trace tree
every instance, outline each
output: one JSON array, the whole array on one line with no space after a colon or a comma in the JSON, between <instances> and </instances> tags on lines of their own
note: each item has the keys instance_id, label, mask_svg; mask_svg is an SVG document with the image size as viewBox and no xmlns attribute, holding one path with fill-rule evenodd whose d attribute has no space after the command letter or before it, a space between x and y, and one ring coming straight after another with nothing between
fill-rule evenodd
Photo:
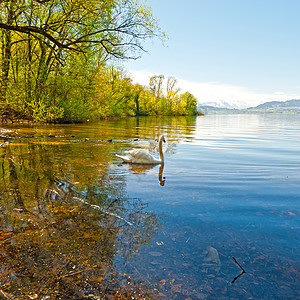
<instances>
[{"instance_id":1,"label":"tree","mask_svg":"<svg viewBox=\"0 0 300 300\"><path fill-rule=\"evenodd\" d=\"M0 116L11 117L19 117L13 113L15 108L22 118L38 121L48 121L73 116L87 118L87 113L94 113L90 109L86 109L87 104L98 99L93 99L93 77L99 65L104 66L108 59L121 59L138 58L144 49L143 44L144 40L155 37L164 37L148 6L133 0L39 0L7 0L0 2L1 82L0 98L1 109ZM123 97L119 98L115 88L114 98L118 105L114 107L117 114L130 113L133 109L133 104L128 110L125 104L131 102L131 84L123 78L122 93ZM72 108L77 111L71 113Z\"/></svg>"},{"instance_id":2,"label":"tree","mask_svg":"<svg viewBox=\"0 0 300 300\"><path fill-rule=\"evenodd\" d=\"M132 83L131 79L127 77L125 73L119 68L112 67L106 68L100 67L96 75L94 84L96 93L95 96L95 100L93 104L94 110L96 117L121 116L133 116L137 114L136 98L134 97L139 96L140 91L136 90L136 87Z\"/></svg>"},{"instance_id":3,"label":"tree","mask_svg":"<svg viewBox=\"0 0 300 300\"><path fill-rule=\"evenodd\" d=\"M164 76L162 75L155 75L150 78L149 85L151 93L158 99L162 96L162 91Z\"/></svg>"},{"instance_id":4,"label":"tree","mask_svg":"<svg viewBox=\"0 0 300 300\"><path fill-rule=\"evenodd\" d=\"M134 99L135 105L135 115L138 116L145 114L140 110L140 97L143 91L145 91L145 88L141 85L137 83L133 86Z\"/></svg>"},{"instance_id":5,"label":"tree","mask_svg":"<svg viewBox=\"0 0 300 300\"><path fill-rule=\"evenodd\" d=\"M1 82L0 101L1 109L2 111L5 105L6 94L8 86L8 78L10 66L11 54L11 47L12 43L11 38L11 32L9 31L2 30L1 33L1 46L2 44L1 59L2 64L1 67ZM10 3L7 2L2 4L3 8L5 12L4 16L2 15L1 19L5 17L6 24L10 25L13 23L13 19L14 3L10 2Z\"/></svg>"},{"instance_id":6,"label":"tree","mask_svg":"<svg viewBox=\"0 0 300 300\"><path fill-rule=\"evenodd\" d=\"M155 114L158 114L159 112L159 108L161 108L162 104L161 106L160 100L162 99L163 93L163 89L162 91L163 86L164 76L162 75L151 76L149 83L150 90L152 94L155 98L155 108L153 107Z\"/></svg>"},{"instance_id":7,"label":"tree","mask_svg":"<svg viewBox=\"0 0 300 300\"><path fill-rule=\"evenodd\" d=\"M174 100L178 94L180 90L180 88L177 88L176 85L178 84L178 80L176 78L172 77L168 77L167 82L167 99L171 102L173 101L174 103Z\"/></svg>"},{"instance_id":8,"label":"tree","mask_svg":"<svg viewBox=\"0 0 300 300\"><path fill-rule=\"evenodd\" d=\"M168 107L167 113L170 114L174 114L174 108L176 105L179 99L179 94L180 88L177 88L176 85L178 84L178 80L173 77L168 77L167 82L167 96L166 96Z\"/></svg>"},{"instance_id":9,"label":"tree","mask_svg":"<svg viewBox=\"0 0 300 300\"><path fill-rule=\"evenodd\" d=\"M58 56L62 50L72 50L78 52L84 52L88 48L93 47L97 50L115 58L138 58L136 51L144 50L142 41L155 36L164 37L148 6L144 5L139 5L137 1L131 0L126 1L120 0L60 0L62 1L52 0L37 1L29 0L8 0L0 4L0 11L3 16L10 16L10 18L4 18L0 20L0 28L9 31L24 33L42 42ZM28 15L34 17L30 20L37 20L34 22L28 22ZM7 11L7 5L13 6L13 10Z\"/></svg>"},{"instance_id":10,"label":"tree","mask_svg":"<svg viewBox=\"0 0 300 300\"><path fill-rule=\"evenodd\" d=\"M185 110L187 115L197 115L197 100L191 93L187 92L186 92L180 96L181 101L183 101L185 105Z\"/></svg>"}]
</instances>

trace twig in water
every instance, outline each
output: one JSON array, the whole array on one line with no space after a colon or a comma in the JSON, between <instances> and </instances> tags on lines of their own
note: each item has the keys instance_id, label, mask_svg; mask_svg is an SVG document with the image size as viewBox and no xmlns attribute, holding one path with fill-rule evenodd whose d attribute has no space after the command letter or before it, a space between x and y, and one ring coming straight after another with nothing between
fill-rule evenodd
<instances>
[{"instance_id":1,"label":"twig in water","mask_svg":"<svg viewBox=\"0 0 300 300\"><path fill-rule=\"evenodd\" d=\"M128 221L124 218L112 212L109 212L100 207L101 206L91 204L86 201L85 200L78 197L73 197L73 199L78 200L87 205L97 210L99 210L103 213L114 217L119 219L126 223L126 224L131 226L134 224Z\"/></svg>"},{"instance_id":2,"label":"twig in water","mask_svg":"<svg viewBox=\"0 0 300 300\"><path fill-rule=\"evenodd\" d=\"M239 277L245 274L245 271L242 271L239 275L234 278L231 283L233 284Z\"/></svg>"},{"instance_id":3,"label":"twig in water","mask_svg":"<svg viewBox=\"0 0 300 300\"><path fill-rule=\"evenodd\" d=\"M57 279L65 278L66 277L73 276L79 274L83 272L89 271L90 270L94 268L92 267L82 270L74 272L64 275L58 277Z\"/></svg>"},{"instance_id":4,"label":"twig in water","mask_svg":"<svg viewBox=\"0 0 300 300\"><path fill-rule=\"evenodd\" d=\"M231 283L233 284L239 277L245 274L245 270L244 269L238 262L235 257L232 257L237 265L239 266L242 271L239 275L234 278Z\"/></svg>"},{"instance_id":5,"label":"twig in water","mask_svg":"<svg viewBox=\"0 0 300 300\"><path fill-rule=\"evenodd\" d=\"M241 269L245 274L245 270L243 268L238 262L234 256L231 258L233 258L235 262Z\"/></svg>"},{"instance_id":6,"label":"twig in water","mask_svg":"<svg viewBox=\"0 0 300 300\"><path fill-rule=\"evenodd\" d=\"M13 299L5 293L1 288L0 291L0 299L4 299L11 300Z\"/></svg>"}]
</instances>

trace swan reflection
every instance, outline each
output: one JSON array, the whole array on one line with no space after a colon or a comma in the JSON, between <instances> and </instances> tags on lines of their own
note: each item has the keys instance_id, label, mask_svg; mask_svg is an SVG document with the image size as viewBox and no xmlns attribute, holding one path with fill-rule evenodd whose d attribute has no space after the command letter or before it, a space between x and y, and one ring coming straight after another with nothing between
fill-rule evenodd
<instances>
[{"instance_id":1,"label":"swan reflection","mask_svg":"<svg viewBox=\"0 0 300 300\"><path fill-rule=\"evenodd\" d=\"M164 165L160 165L159 168L159 176L158 174L159 184L160 186L164 186L165 184L166 179L167 178L163 177L163 173Z\"/></svg>"},{"instance_id":2,"label":"swan reflection","mask_svg":"<svg viewBox=\"0 0 300 300\"><path fill-rule=\"evenodd\" d=\"M156 165L140 164L130 164L128 168L128 172L132 174L144 174L150 172L154 167L155 169ZM164 177L163 176L164 164L160 165L159 166L158 179L160 187L165 185L166 178Z\"/></svg>"}]
</instances>

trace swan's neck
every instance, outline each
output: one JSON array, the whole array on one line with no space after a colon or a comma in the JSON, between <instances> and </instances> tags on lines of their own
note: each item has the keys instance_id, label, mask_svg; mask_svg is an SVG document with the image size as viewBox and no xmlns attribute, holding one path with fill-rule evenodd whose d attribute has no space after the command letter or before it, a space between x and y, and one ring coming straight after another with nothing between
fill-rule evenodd
<instances>
[{"instance_id":1,"label":"swan's neck","mask_svg":"<svg viewBox=\"0 0 300 300\"><path fill-rule=\"evenodd\" d=\"M159 141L159 157L162 163L164 162L164 157L163 153L162 144L163 143L162 139L160 140Z\"/></svg>"}]
</instances>

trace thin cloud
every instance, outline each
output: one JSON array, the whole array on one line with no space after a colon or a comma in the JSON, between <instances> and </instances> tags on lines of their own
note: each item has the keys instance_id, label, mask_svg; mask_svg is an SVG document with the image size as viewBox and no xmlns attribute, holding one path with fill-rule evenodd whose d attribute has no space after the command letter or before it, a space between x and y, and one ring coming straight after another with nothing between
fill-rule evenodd
<instances>
[{"instance_id":1,"label":"thin cloud","mask_svg":"<svg viewBox=\"0 0 300 300\"><path fill-rule=\"evenodd\" d=\"M199 104L206 103L227 103L234 107L241 108L256 106L262 103L270 101L282 101L294 99L300 99L300 94L287 94L281 91L277 91L273 93L257 93L245 87L238 86L216 82L194 82L178 78L178 85L181 89L182 92L188 91L194 95L198 100ZM144 71L129 71L130 74L133 81L148 86L150 77L154 75L159 75L152 72Z\"/></svg>"}]
</instances>

